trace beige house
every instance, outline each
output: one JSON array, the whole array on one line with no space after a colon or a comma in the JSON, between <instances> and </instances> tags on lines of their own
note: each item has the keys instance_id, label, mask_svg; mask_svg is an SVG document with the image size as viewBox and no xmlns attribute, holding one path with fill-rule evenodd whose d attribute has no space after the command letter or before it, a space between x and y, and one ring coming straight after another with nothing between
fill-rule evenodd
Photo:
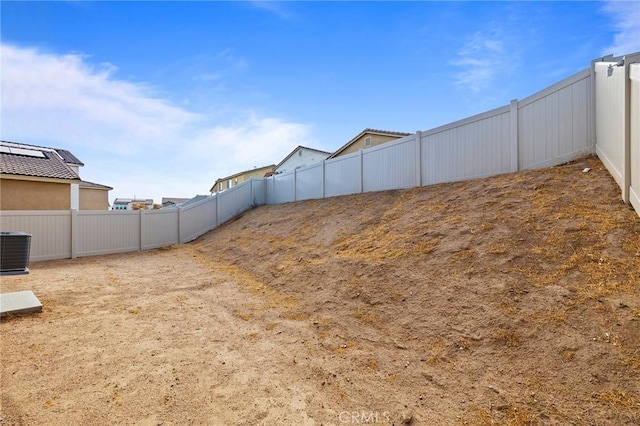
<instances>
[{"instance_id":1,"label":"beige house","mask_svg":"<svg viewBox=\"0 0 640 426\"><path fill-rule=\"evenodd\" d=\"M109 210L108 192L114 188L107 186L82 180L79 185L79 210Z\"/></svg>"},{"instance_id":2,"label":"beige house","mask_svg":"<svg viewBox=\"0 0 640 426\"><path fill-rule=\"evenodd\" d=\"M93 210L107 210L109 206L108 199L108 191L113 188L107 186L81 180L78 171L84 164L68 151L64 150L11 142L0 141L0 210L68 210L72 209Z\"/></svg>"},{"instance_id":3,"label":"beige house","mask_svg":"<svg viewBox=\"0 0 640 426\"><path fill-rule=\"evenodd\" d=\"M227 189L229 189L241 183L249 180L253 177L258 178L262 178L273 173L275 169L275 165L271 165L259 168L256 168L235 174L222 178L217 179L209 192L214 193L221 192Z\"/></svg>"},{"instance_id":4,"label":"beige house","mask_svg":"<svg viewBox=\"0 0 640 426\"><path fill-rule=\"evenodd\" d=\"M411 135L411 133L398 132L392 131L379 130L368 128L360 133L328 157L329 159L355 152L361 149L365 149Z\"/></svg>"}]
</instances>

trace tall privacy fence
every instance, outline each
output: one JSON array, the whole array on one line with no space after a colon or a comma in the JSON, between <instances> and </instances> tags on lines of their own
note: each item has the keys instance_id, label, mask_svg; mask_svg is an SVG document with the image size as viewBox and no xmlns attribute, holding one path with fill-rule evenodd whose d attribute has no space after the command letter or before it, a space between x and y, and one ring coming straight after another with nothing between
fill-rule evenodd
<instances>
[{"instance_id":1,"label":"tall privacy fence","mask_svg":"<svg viewBox=\"0 0 640 426\"><path fill-rule=\"evenodd\" d=\"M256 205L265 204L265 182L261 179L254 179L243 183L233 188L183 208L176 208L156 210L112 211L69 210L51 211L3 211L0 217L1 230L19 230L31 234L31 260L35 261L68 258L153 249L190 241Z\"/></svg>"},{"instance_id":2,"label":"tall privacy fence","mask_svg":"<svg viewBox=\"0 0 640 426\"><path fill-rule=\"evenodd\" d=\"M184 208L149 211L3 211L0 217L0 230L27 232L31 234L31 259L35 261L151 249L192 240L254 206L375 191L406 188L463 180L556 165L596 152L620 186L623 200L630 202L640 215L640 63L640 54L627 55L625 62L610 56L592 62L590 67L523 100L514 100L508 105L433 129L416 133L398 140L265 179L254 179Z\"/></svg>"}]
</instances>

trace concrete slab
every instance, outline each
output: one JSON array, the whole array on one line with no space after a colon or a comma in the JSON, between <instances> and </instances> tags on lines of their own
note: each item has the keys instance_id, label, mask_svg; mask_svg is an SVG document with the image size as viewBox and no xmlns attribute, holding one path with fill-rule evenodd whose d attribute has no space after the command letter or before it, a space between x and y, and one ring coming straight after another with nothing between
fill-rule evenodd
<instances>
[{"instance_id":1,"label":"concrete slab","mask_svg":"<svg viewBox=\"0 0 640 426\"><path fill-rule=\"evenodd\" d=\"M0 316L11 314L38 313L42 311L42 305L33 292L28 290L29 291L22 291L0 294Z\"/></svg>"}]
</instances>

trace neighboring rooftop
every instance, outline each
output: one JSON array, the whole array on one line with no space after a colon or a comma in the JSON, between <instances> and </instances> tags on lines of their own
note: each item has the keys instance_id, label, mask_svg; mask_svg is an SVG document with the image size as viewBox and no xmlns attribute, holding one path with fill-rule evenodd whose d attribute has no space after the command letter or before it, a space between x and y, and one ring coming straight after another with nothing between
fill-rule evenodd
<instances>
[{"instance_id":1,"label":"neighboring rooftop","mask_svg":"<svg viewBox=\"0 0 640 426\"><path fill-rule=\"evenodd\" d=\"M361 132L337 150L331 154L328 158L334 158L356 141L366 134L376 135L383 136L391 136L400 138L411 135L412 133L393 131L374 129L370 128L366 128Z\"/></svg>"},{"instance_id":2,"label":"neighboring rooftop","mask_svg":"<svg viewBox=\"0 0 640 426\"><path fill-rule=\"evenodd\" d=\"M280 167L288 160L297 152L302 149L316 152L328 156L332 154L331 152L328 152L313 148L306 147L301 145L297 147L292 151L279 163L273 168L277 170Z\"/></svg>"},{"instance_id":3,"label":"neighboring rooftop","mask_svg":"<svg viewBox=\"0 0 640 426\"><path fill-rule=\"evenodd\" d=\"M79 175L71 168L63 156L56 149L4 141L0 141L0 173L13 175L70 180L76 181L80 179ZM65 150L60 150L72 161L74 165L83 165L73 154Z\"/></svg>"},{"instance_id":4,"label":"neighboring rooftop","mask_svg":"<svg viewBox=\"0 0 640 426\"><path fill-rule=\"evenodd\" d=\"M100 189L113 190L113 188L108 186L95 183L87 181L81 181L79 185L82 188Z\"/></svg>"}]
</instances>

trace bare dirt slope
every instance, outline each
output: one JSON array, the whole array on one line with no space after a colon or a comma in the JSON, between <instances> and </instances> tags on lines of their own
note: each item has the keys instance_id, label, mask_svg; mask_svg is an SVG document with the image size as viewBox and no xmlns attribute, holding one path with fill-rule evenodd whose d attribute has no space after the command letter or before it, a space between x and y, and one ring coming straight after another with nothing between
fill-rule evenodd
<instances>
[{"instance_id":1,"label":"bare dirt slope","mask_svg":"<svg viewBox=\"0 0 640 426\"><path fill-rule=\"evenodd\" d=\"M474 424L561 424L628 425L640 423L640 218L620 201L619 190L598 159L590 158L563 166L453 184L260 207L188 244L149 252L35 263L27 276L2 278L2 292L33 289L45 306L42 314L2 318L1 333L1 424L142 424L281 425L400 424L429 425Z\"/></svg>"}]
</instances>

